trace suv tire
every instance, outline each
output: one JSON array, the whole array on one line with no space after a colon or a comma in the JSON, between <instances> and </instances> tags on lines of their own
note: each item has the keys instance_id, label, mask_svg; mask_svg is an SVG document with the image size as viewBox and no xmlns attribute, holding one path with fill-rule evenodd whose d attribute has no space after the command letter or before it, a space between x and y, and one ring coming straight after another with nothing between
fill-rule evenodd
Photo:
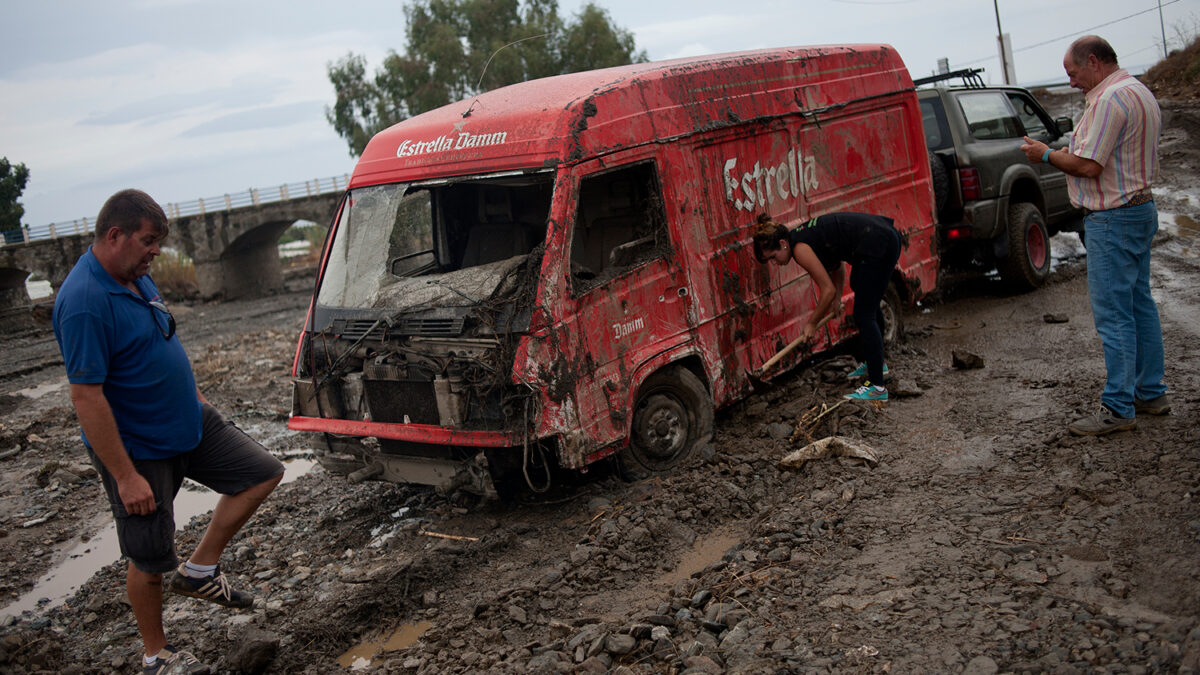
<instances>
[{"instance_id":1,"label":"suv tire","mask_svg":"<svg viewBox=\"0 0 1200 675\"><path fill-rule=\"evenodd\" d=\"M932 186L934 192L936 213L940 214L945 207L948 198L950 187L948 170L941 157L929 149L928 157L931 173Z\"/></svg>"},{"instance_id":2,"label":"suv tire","mask_svg":"<svg viewBox=\"0 0 1200 675\"><path fill-rule=\"evenodd\" d=\"M1007 221L1008 255L998 261L998 270L1003 281L1016 291L1025 292L1041 287L1049 277L1051 258L1051 244L1042 213L1033 204L1021 202L1012 204L1009 208Z\"/></svg>"}]
</instances>

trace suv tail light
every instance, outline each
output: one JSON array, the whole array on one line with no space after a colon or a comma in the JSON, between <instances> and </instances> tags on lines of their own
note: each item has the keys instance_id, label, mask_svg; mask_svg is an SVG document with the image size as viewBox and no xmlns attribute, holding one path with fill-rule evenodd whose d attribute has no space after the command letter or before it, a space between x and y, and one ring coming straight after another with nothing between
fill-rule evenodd
<instances>
[{"instance_id":1,"label":"suv tail light","mask_svg":"<svg viewBox=\"0 0 1200 675\"><path fill-rule=\"evenodd\" d=\"M980 179L978 169L968 167L959 169L959 176L962 192L963 199L966 200L978 199L982 198L982 192Z\"/></svg>"}]
</instances>

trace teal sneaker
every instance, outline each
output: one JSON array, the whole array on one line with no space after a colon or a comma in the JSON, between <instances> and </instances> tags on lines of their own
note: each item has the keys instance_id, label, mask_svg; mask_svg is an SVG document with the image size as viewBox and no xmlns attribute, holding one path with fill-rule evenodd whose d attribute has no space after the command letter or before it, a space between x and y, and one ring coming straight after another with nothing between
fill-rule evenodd
<instances>
[{"instance_id":1,"label":"teal sneaker","mask_svg":"<svg viewBox=\"0 0 1200 675\"><path fill-rule=\"evenodd\" d=\"M862 363L854 370L847 375L847 380L855 380L867 376L867 363ZM883 367L883 373L885 380L889 378L889 369L886 364Z\"/></svg>"},{"instance_id":2,"label":"teal sneaker","mask_svg":"<svg viewBox=\"0 0 1200 675\"><path fill-rule=\"evenodd\" d=\"M873 386L868 382L858 388L853 392L845 394L843 398L850 400L888 401L888 393L886 388L878 386Z\"/></svg>"}]
</instances>

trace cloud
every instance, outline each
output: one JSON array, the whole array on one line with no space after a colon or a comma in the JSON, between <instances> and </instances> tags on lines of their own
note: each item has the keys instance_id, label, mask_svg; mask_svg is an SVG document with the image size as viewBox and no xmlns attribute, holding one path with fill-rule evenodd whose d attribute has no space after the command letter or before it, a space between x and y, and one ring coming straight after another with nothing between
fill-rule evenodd
<instances>
[{"instance_id":1,"label":"cloud","mask_svg":"<svg viewBox=\"0 0 1200 675\"><path fill-rule=\"evenodd\" d=\"M192 137L251 130L272 129L315 120L324 120L324 103L319 100L259 108L227 114L194 126L178 135L185 137Z\"/></svg>"},{"instance_id":2,"label":"cloud","mask_svg":"<svg viewBox=\"0 0 1200 675\"><path fill-rule=\"evenodd\" d=\"M282 78L270 76L257 77L241 77L230 86L216 87L201 91L170 93L131 102L106 110L94 111L78 122L83 125L113 125L166 120L195 113L202 110L219 110L224 108L253 106L270 102L290 84Z\"/></svg>"}]
</instances>

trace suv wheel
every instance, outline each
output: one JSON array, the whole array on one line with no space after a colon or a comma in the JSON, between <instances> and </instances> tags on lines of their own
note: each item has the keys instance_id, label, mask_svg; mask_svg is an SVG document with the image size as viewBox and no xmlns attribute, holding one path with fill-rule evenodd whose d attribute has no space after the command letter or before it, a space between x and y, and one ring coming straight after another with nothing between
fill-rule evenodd
<instances>
[{"instance_id":1,"label":"suv wheel","mask_svg":"<svg viewBox=\"0 0 1200 675\"><path fill-rule=\"evenodd\" d=\"M1041 287L1049 276L1051 257L1051 245L1047 229L1040 211L1033 204L1021 202L1010 205L1008 213L1008 255L999 261L998 267L1002 280L1016 291L1029 291Z\"/></svg>"}]
</instances>

